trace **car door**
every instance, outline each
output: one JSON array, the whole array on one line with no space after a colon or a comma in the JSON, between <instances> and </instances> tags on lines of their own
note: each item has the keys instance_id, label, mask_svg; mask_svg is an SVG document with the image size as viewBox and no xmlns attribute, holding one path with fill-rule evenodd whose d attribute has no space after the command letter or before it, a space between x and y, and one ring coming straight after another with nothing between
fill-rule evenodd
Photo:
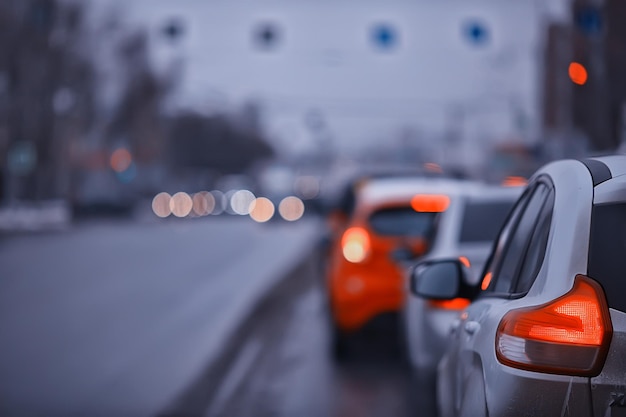
<instances>
[{"instance_id":1,"label":"car door","mask_svg":"<svg viewBox=\"0 0 626 417\"><path fill-rule=\"evenodd\" d=\"M492 253L484 271L481 286L481 293L462 315L456 326L453 335L456 351L454 355L456 363L448 369L454 374L452 386L453 393L454 415L480 416L487 414L483 369L492 365L495 358L494 352L496 328L502 314L502 308L492 308L524 295L531 286L543 261L551 218L554 194L551 184L547 179L539 179L530 185L517 202L492 249Z\"/></svg>"},{"instance_id":2,"label":"car door","mask_svg":"<svg viewBox=\"0 0 626 417\"><path fill-rule=\"evenodd\" d=\"M605 291L612 321L612 339L607 358L600 375L591 378L592 396L594 415L601 416L626 416L626 279L626 258L624 254L626 250L626 201L606 201L603 197L618 187L611 187L612 183L604 186L599 186L596 195L596 204L593 208L588 269L588 275L600 283ZM626 189L626 180L621 179L620 190Z\"/></svg>"}]
</instances>

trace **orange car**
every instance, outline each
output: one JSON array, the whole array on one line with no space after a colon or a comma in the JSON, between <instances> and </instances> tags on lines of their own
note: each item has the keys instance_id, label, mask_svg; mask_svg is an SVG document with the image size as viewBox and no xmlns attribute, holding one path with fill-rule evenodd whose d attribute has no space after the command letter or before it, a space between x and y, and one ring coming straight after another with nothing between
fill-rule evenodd
<instances>
[{"instance_id":1,"label":"orange car","mask_svg":"<svg viewBox=\"0 0 626 417\"><path fill-rule=\"evenodd\" d=\"M330 250L327 277L328 292L335 330L342 332L357 330L377 315L400 310L404 301L404 270L399 263L423 255L426 251L435 230L439 212L446 210L449 200L446 195L435 192L441 184L454 180L415 178L385 178L366 180L355 189L353 209L348 219L341 224L341 229L336 231Z\"/></svg>"}]
</instances>

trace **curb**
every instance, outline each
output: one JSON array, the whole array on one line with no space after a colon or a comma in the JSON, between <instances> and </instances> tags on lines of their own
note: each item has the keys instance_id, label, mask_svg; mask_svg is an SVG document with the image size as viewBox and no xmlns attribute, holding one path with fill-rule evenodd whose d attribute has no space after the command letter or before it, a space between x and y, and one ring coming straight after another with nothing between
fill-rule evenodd
<instances>
[{"instance_id":1,"label":"curb","mask_svg":"<svg viewBox=\"0 0 626 417\"><path fill-rule=\"evenodd\" d=\"M239 299L237 311L229 315L228 325L223 326L225 337L219 348L215 350L194 380L168 405L157 415L161 417L171 417L183 415L205 415L212 404L225 376L236 359L240 348L245 340L257 314L274 295L280 293L280 289L289 283L298 276L298 271L308 267L310 262L317 259L316 255L321 237L313 234L314 238L298 249L298 255L293 257L294 262L284 266L283 270L279 273L275 274L276 278L272 280L259 280L264 282L265 286L257 291L250 291L256 296Z\"/></svg>"}]
</instances>

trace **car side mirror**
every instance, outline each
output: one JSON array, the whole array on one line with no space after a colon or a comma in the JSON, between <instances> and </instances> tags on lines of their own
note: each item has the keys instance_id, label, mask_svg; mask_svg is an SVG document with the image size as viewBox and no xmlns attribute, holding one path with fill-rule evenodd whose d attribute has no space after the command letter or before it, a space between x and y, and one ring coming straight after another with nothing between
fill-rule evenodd
<instances>
[{"instance_id":1,"label":"car side mirror","mask_svg":"<svg viewBox=\"0 0 626 417\"><path fill-rule=\"evenodd\" d=\"M412 268L410 275L410 288L412 293L423 298L437 300L448 300L461 297L464 298L471 298L471 287L465 284L467 272L464 265L457 259L444 259L440 260L431 260L418 263Z\"/></svg>"}]
</instances>

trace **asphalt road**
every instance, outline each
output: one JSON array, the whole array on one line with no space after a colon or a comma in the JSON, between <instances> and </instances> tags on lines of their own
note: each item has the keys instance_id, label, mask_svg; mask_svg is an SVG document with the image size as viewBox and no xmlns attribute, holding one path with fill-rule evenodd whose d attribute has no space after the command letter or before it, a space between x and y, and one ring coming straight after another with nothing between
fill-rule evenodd
<instances>
[{"instance_id":1,"label":"asphalt road","mask_svg":"<svg viewBox=\"0 0 626 417\"><path fill-rule=\"evenodd\" d=\"M321 225L318 220L258 225L246 219L223 217L203 220L169 221L157 224L101 223L82 225L63 232L14 236L0 242L0 415L21 416L169 416L186 415L219 416L407 416L407 372L388 336L373 331L354 338L351 358L337 365L329 354L328 318L321 274L321 259L316 251Z\"/></svg>"},{"instance_id":2,"label":"asphalt road","mask_svg":"<svg viewBox=\"0 0 626 417\"><path fill-rule=\"evenodd\" d=\"M173 410L201 410L203 416L232 417L256 416L265 417L376 417L426 415L410 408L409 373L401 353L393 317L386 317L349 338L347 355L339 361L332 355L328 309L321 274L320 255L314 253L285 279L256 310L251 319L245 324L222 360L223 369L217 373L214 369L201 380L188 396L181 399ZM221 381L219 386L211 385L216 381Z\"/></svg>"}]
</instances>

